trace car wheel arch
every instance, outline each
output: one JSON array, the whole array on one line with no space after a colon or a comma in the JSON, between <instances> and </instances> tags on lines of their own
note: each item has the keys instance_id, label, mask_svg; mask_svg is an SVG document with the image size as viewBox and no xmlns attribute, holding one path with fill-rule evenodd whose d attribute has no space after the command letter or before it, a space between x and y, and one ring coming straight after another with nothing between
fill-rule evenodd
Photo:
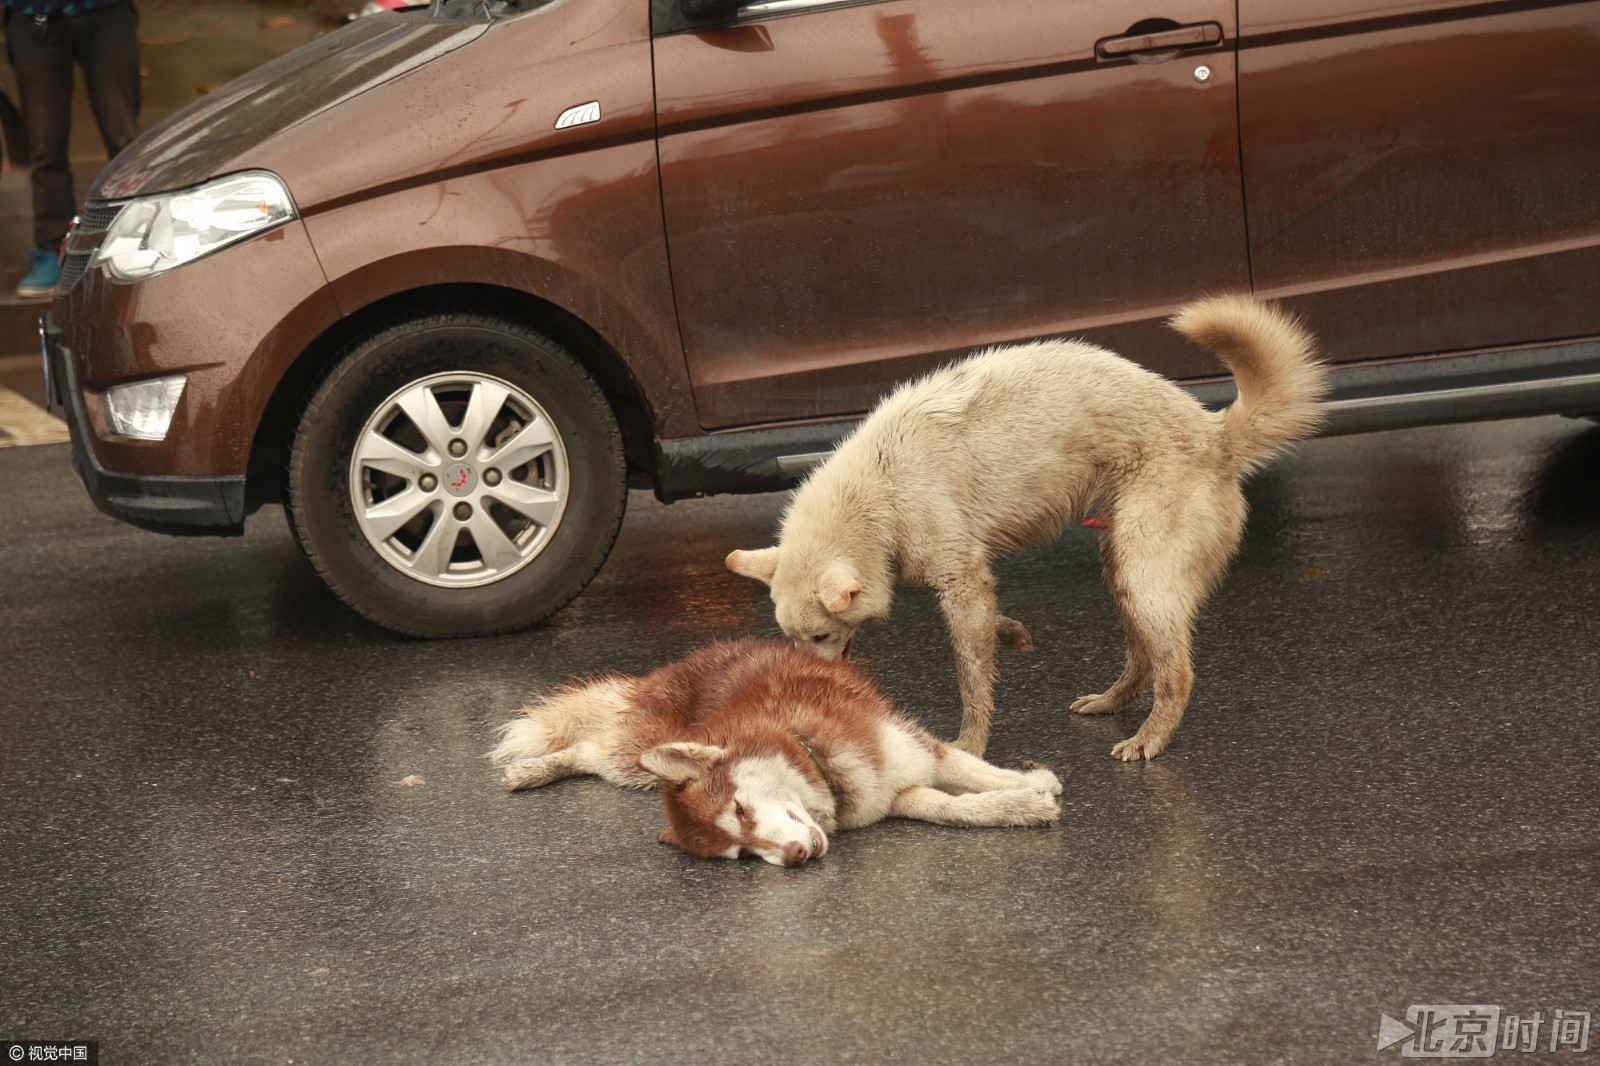
<instances>
[{"instance_id":1,"label":"car wheel arch","mask_svg":"<svg viewBox=\"0 0 1600 1066\"><path fill-rule=\"evenodd\" d=\"M397 292L348 314L311 341L279 378L257 424L247 478L247 511L253 511L263 503L281 501L288 454L300 412L344 349L403 320L446 312L476 311L538 330L562 346L594 377L612 411L623 440L631 488L656 488L657 475L655 415L637 380L615 348L592 326L558 305L522 291L480 284L446 284Z\"/></svg>"}]
</instances>

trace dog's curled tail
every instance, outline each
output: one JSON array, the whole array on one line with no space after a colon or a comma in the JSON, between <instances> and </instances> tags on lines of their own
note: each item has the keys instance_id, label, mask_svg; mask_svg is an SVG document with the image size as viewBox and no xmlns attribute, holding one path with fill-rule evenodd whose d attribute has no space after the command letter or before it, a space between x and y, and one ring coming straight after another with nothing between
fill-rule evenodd
<instances>
[{"instance_id":1,"label":"dog's curled tail","mask_svg":"<svg viewBox=\"0 0 1600 1066\"><path fill-rule=\"evenodd\" d=\"M1319 402L1328 390L1326 366L1316 358L1314 340L1296 317L1274 306L1248 296L1226 295L1201 299L1182 308L1169 322L1175 330L1215 352L1228 365L1236 381L1239 397L1223 413L1223 433L1241 471L1259 468L1293 442L1311 436L1325 420Z\"/></svg>"}]
</instances>

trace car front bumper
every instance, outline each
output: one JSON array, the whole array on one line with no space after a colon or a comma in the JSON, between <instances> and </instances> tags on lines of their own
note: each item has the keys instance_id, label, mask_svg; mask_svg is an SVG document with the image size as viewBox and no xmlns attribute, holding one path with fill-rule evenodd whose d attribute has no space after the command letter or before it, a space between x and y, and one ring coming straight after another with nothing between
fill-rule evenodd
<instances>
[{"instance_id":1,"label":"car front bumper","mask_svg":"<svg viewBox=\"0 0 1600 1066\"><path fill-rule=\"evenodd\" d=\"M231 535L242 533L245 510L245 475L204 476L135 474L110 471L101 466L88 444L90 422L76 378L72 354L65 345L64 333L48 309L41 320L41 342L48 404L60 404L71 435L73 466L96 506L103 512L145 529L174 534Z\"/></svg>"}]
</instances>

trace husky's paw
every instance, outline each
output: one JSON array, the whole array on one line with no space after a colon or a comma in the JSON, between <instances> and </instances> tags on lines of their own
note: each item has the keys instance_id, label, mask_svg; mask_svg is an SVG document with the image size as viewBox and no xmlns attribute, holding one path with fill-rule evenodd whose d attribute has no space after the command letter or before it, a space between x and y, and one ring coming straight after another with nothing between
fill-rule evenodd
<instances>
[{"instance_id":1,"label":"husky's paw","mask_svg":"<svg viewBox=\"0 0 1600 1066\"><path fill-rule=\"evenodd\" d=\"M1047 768L1030 760L1024 760L1025 771L1023 775L1027 781L1029 788L1049 795L1056 796L1062 794L1063 788L1058 776Z\"/></svg>"},{"instance_id":2,"label":"husky's paw","mask_svg":"<svg viewBox=\"0 0 1600 1066\"><path fill-rule=\"evenodd\" d=\"M1000 791L991 795L1003 803L1006 814L1006 824L1022 826L1052 824L1059 816L1059 806L1053 795L1031 788Z\"/></svg>"},{"instance_id":3,"label":"husky's paw","mask_svg":"<svg viewBox=\"0 0 1600 1066\"><path fill-rule=\"evenodd\" d=\"M509 791L515 791L539 787L549 783L557 777L552 759L536 757L517 761L508 765L504 772L504 779Z\"/></svg>"},{"instance_id":4,"label":"husky's paw","mask_svg":"<svg viewBox=\"0 0 1600 1066\"><path fill-rule=\"evenodd\" d=\"M1142 759L1146 761L1154 758L1164 750L1168 738L1148 735L1142 729L1132 737L1119 743L1111 749L1111 756L1125 762L1133 762Z\"/></svg>"},{"instance_id":5,"label":"husky's paw","mask_svg":"<svg viewBox=\"0 0 1600 1066\"><path fill-rule=\"evenodd\" d=\"M1022 623L1008 617L999 616L996 626L996 636L1000 643L1019 651L1030 652L1035 648L1030 633Z\"/></svg>"},{"instance_id":6,"label":"husky's paw","mask_svg":"<svg viewBox=\"0 0 1600 1066\"><path fill-rule=\"evenodd\" d=\"M1072 712L1083 715L1096 715L1113 713L1121 709L1122 704L1112 700L1105 694L1090 694L1077 699L1069 706Z\"/></svg>"}]
</instances>

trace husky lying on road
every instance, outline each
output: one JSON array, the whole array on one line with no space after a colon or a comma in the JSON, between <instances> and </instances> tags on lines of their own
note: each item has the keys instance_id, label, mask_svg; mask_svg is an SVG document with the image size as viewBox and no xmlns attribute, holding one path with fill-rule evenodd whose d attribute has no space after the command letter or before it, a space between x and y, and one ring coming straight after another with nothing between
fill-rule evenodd
<instances>
[{"instance_id":1,"label":"husky lying on road","mask_svg":"<svg viewBox=\"0 0 1600 1066\"><path fill-rule=\"evenodd\" d=\"M512 790L538 787L566 777L590 773L625 787L660 788L668 826L658 838L698 856L735 858L752 853L773 864L794 866L827 852L829 832L857 828L893 815L958 826L1038 825L1056 820L1061 786L1053 772L1035 767L1022 771L1004 770L939 741L897 712L858 668L805 655L788 643L748 640L711 645L641 678L610 675L559 690L525 709L501 730L502 741L490 754Z\"/></svg>"},{"instance_id":2,"label":"husky lying on road","mask_svg":"<svg viewBox=\"0 0 1600 1066\"><path fill-rule=\"evenodd\" d=\"M990 560L1040 541L1097 506L1103 521L1101 564L1126 636L1126 669L1105 693L1080 697L1070 708L1083 715L1116 712L1155 685L1154 709L1134 736L1111 749L1120 760L1151 759L1164 749L1184 712L1193 682L1189 645L1196 614L1237 548L1247 515L1240 479L1319 426L1326 375L1309 337L1292 317L1248 297L1215 297L1187 305L1171 322L1175 329L1216 352L1234 372L1239 399L1214 414L1172 383L1108 351L1080 341L1048 341L990 350L904 386L889 396L800 488L786 514L778 546L728 555L730 570L769 583L779 625L796 644L827 660L842 657L861 624L887 617L897 579L934 589L951 635L964 711L958 746L982 755L993 710L995 640L1027 650L1032 642L1023 625L998 613Z\"/></svg>"}]
</instances>

